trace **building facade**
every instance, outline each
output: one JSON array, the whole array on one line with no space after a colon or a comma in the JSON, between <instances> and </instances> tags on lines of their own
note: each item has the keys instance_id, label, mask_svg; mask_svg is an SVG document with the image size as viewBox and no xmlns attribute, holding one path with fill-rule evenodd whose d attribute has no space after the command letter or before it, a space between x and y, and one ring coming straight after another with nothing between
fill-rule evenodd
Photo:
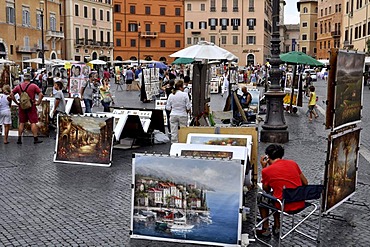
<instances>
[{"instance_id":1,"label":"building facade","mask_svg":"<svg viewBox=\"0 0 370 247\"><path fill-rule=\"evenodd\" d=\"M113 34L112 27L113 13L111 0L62 0L61 13L61 26L65 33L65 39L63 43L63 58L67 60L72 60L86 62L97 59L103 60L109 62L113 62Z\"/></svg>"},{"instance_id":2,"label":"building facade","mask_svg":"<svg viewBox=\"0 0 370 247\"><path fill-rule=\"evenodd\" d=\"M362 51L370 52L368 48L370 45L370 0L356 0L358 1L350 0L345 0L344 2L345 6L343 6L342 16L343 20L342 25L342 33L344 33L341 38L344 48L352 48L357 50Z\"/></svg>"},{"instance_id":3,"label":"building facade","mask_svg":"<svg viewBox=\"0 0 370 247\"><path fill-rule=\"evenodd\" d=\"M175 59L168 56L184 47L184 4L183 0L149 0L144 2L140 2L133 0L114 0L113 4L114 14L114 58L117 60L138 60L151 60L171 62Z\"/></svg>"},{"instance_id":4,"label":"building facade","mask_svg":"<svg viewBox=\"0 0 370 247\"><path fill-rule=\"evenodd\" d=\"M317 46L317 59L329 59L330 56L329 51L332 48L341 48L341 36L342 20L343 12L342 14L343 6L343 0L319 0L318 3L318 10L317 21L318 25Z\"/></svg>"},{"instance_id":5,"label":"building facade","mask_svg":"<svg viewBox=\"0 0 370 247\"><path fill-rule=\"evenodd\" d=\"M317 54L316 42L317 40L317 26L318 0L300 0L297 4L298 11L300 14L300 38L298 44L298 50L303 52L311 56L316 58Z\"/></svg>"},{"instance_id":6,"label":"building facade","mask_svg":"<svg viewBox=\"0 0 370 247\"><path fill-rule=\"evenodd\" d=\"M8 0L0 0L0 57L6 58L15 62L23 68L26 68L31 66L36 67L36 64L25 63L24 60L35 58L41 58L43 49L45 59L54 59L62 57L62 42L64 39L64 34L60 27L60 11L61 3L59 0L49 1L38 1L26 0L22 1ZM41 47L44 42L44 49Z\"/></svg>"},{"instance_id":7,"label":"building facade","mask_svg":"<svg viewBox=\"0 0 370 247\"><path fill-rule=\"evenodd\" d=\"M223 48L231 52L239 58L238 65L261 64L266 62L270 56L271 40L271 31L272 27L271 18L272 10L271 1L267 0L250 0L246 1L238 0L185 0L185 46L191 46L202 40L210 41Z\"/></svg>"},{"instance_id":8,"label":"building facade","mask_svg":"<svg viewBox=\"0 0 370 247\"><path fill-rule=\"evenodd\" d=\"M285 45L284 49L281 50L282 53L286 53L292 51L298 51L298 42L300 38L300 24L288 24L283 26L285 26L285 36L284 41L285 39Z\"/></svg>"}]
</instances>

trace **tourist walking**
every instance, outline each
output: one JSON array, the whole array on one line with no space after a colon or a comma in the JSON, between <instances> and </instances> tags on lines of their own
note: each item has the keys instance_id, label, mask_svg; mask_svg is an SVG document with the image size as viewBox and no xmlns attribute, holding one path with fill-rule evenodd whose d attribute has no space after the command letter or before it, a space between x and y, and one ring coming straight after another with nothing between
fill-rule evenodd
<instances>
[{"instance_id":1,"label":"tourist walking","mask_svg":"<svg viewBox=\"0 0 370 247\"><path fill-rule=\"evenodd\" d=\"M104 77L103 82L99 89L100 89L100 94L102 98L101 102L103 106L104 110L102 111L106 112L110 112L110 110L109 108L111 101L113 105L114 104L110 90L109 79Z\"/></svg>"},{"instance_id":2,"label":"tourist walking","mask_svg":"<svg viewBox=\"0 0 370 247\"><path fill-rule=\"evenodd\" d=\"M188 114L191 110L191 106L188 94L184 92L184 84L183 80L180 80L175 83L175 88L173 93L169 95L166 106L166 110L171 111L170 115L171 133L171 139L172 143L178 143L178 129L181 127L186 127L188 123Z\"/></svg>"},{"instance_id":3,"label":"tourist walking","mask_svg":"<svg viewBox=\"0 0 370 247\"><path fill-rule=\"evenodd\" d=\"M316 101L317 99L315 91L315 87L314 86L310 86L309 88L310 92L310 96L309 100L308 105L309 121L312 121L312 116L315 116L315 118L319 117L315 109L316 105Z\"/></svg>"},{"instance_id":4,"label":"tourist walking","mask_svg":"<svg viewBox=\"0 0 370 247\"><path fill-rule=\"evenodd\" d=\"M42 101L43 95L39 87L35 84L30 82L31 78L31 74L24 74L24 82L16 86L10 94L10 96L15 103L19 106L19 118L18 139L17 144L22 144L22 137L25 123L29 121L31 125L31 129L34 139L34 144L41 143L43 142L38 139L38 128L36 124L38 121L38 115L36 106L40 105ZM16 93L20 96L19 101L15 98ZM26 104L25 101L26 97L25 92L28 96L28 101ZM29 101L31 103L29 108L28 105ZM36 95L38 95L38 99L36 101Z\"/></svg>"},{"instance_id":5,"label":"tourist walking","mask_svg":"<svg viewBox=\"0 0 370 247\"><path fill-rule=\"evenodd\" d=\"M87 80L83 80L82 85L80 91L81 98L83 99L85 106L85 113L89 113L93 112L91 111L93 103L93 96L94 92L97 92L97 87L95 86L94 79L94 74L93 72L89 74L89 78Z\"/></svg>"},{"instance_id":6,"label":"tourist walking","mask_svg":"<svg viewBox=\"0 0 370 247\"><path fill-rule=\"evenodd\" d=\"M64 95L62 91L63 85L64 84L60 81L59 81L54 84L54 88L56 91L56 93L54 95L54 105L52 121L53 127L55 127L56 129L57 123L57 115L60 113L65 113L65 107L66 105Z\"/></svg>"},{"instance_id":7,"label":"tourist walking","mask_svg":"<svg viewBox=\"0 0 370 247\"><path fill-rule=\"evenodd\" d=\"M126 84L126 91L131 91L132 83L134 79L135 75L131 68L127 69L125 76Z\"/></svg>"},{"instance_id":8,"label":"tourist walking","mask_svg":"<svg viewBox=\"0 0 370 247\"><path fill-rule=\"evenodd\" d=\"M4 144L8 144L8 137L11 124L11 112L10 108L11 104L11 98L9 95L11 91L10 86L5 84L2 88L2 93L0 93L0 125L3 125L4 143Z\"/></svg>"}]
</instances>

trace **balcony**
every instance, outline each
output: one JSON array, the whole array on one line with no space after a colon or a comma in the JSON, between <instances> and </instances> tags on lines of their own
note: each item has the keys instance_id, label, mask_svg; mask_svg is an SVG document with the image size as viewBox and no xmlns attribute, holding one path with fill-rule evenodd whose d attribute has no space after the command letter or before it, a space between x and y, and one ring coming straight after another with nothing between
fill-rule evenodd
<instances>
[{"instance_id":1,"label":"balcony","mask_svg":"<svg viewBox=\"0 0 370 247\"><path fill-rule=\"evenodd\" d=\"M19 53L32 53L31 48L30 46L16 46L16 52Z\"/></svg>"},{"instance_id":2,"label":"balcony","mask_svg":"<svg viewBox=\"0 0 370 247\"><path fill-rule=\"evenodd\" d=\"M333 31L331 32L331 36L334 38L339 38L341 34L342 33L338 30L339 31Z\"/></svg>"},{"instance_id":3,"label":"balcony","mask_svg":"<svg viewBox=\"0 0 370 247\"><path fill-rule=\"evenodd\" d=\"M31 48L31 52L37 52L42 51L42 46L38 44L33 44L35 45ZM44 51L48 51L49 50L49 46L46 44L44 44Z\"/></svg>"},{"instance_id":4,"label":"balcony","mask_svg":"<svg viewBox=\"0 0 370 247\"><path fill-rule=\"evenodd\" d=\"M216 7L210 7L210 12L216 12Z\"/></svg>"},{"instance_id":5,"label":"balcony","mask_svg":"<svg viewBox=\"0 0 370 247\"><path fill-rule=\"evenodd\" d=\"M227 7L222 7L221 10L221 12L227 12Z\"/></svg>"},{"instance_id":6,"label":"balcony","mask_svg":"<svg viewBox=\"0 0 370 247\"><path fill-rule=\"evenodd\" d=\"M233 7L233 12L239 12L239 8L237 7Z\"/></svg>"},{"instance_id":7,"label":"balcony","mask_svg":"<svg viewBox=\"0 0 370 247\"><path fill-rule=\"evenodd\" d=\"M144 31L146 32L141 32L140 35L141 38L156 38L158 37L158 33L156 32Z\"/></svg>"},{"instance_id":8,"label":"balcony","mask_svg":"<svg viewBox=\"0 0 370 247\"><path fill-rule=\"evenodd\" d=\"M57 31L47 30L46 33L46 39L49 40L53 38L58 40L63 39L64 39L64 32Z\"/></svg>"},{"instance_id":9,"label":"balcony","mask_svg":"<svg viewBox=\"0 0 370 247\"><path fill-rule=\"evenodd\" d=\"M75 40L75 45L76 47L80 47L84 45L84 39L82 38L78 39Z\"/></svg>"}]
</instances>

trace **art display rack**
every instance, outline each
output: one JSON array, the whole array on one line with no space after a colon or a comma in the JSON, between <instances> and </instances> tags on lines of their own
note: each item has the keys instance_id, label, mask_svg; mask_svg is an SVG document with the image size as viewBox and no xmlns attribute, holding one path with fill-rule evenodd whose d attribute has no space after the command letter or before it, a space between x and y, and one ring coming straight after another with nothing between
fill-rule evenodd
<instances>
[{"instance_id":1,"label":"art display rack","mask_svg":"<svg viewBox=\"0 0 370 247\"><path fill-rule=\"evenodd\" d=\"M146 98L149 100L154 100L159 93L160 91L161 86L161 82L159 80L159 69L157 68L151 68L147 69L143 69L142 74L143 72L143 77L144 81Z\"/></svg>"}]
</instances>

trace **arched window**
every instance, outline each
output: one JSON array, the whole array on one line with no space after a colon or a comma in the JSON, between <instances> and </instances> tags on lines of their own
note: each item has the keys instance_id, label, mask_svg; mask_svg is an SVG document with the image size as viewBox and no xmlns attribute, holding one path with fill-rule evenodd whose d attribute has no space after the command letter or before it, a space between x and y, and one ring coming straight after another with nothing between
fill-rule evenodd
<instances>
[{"instance_id":1,"label":"arched window","mask_svg":"<svg viewBox=\"0 0 370 247\"><path fill-rule=\"evenodd\" d=\"M93 52L92 55L92 60L96 60L98 57L96 52Z\"/></svg>"},{"instance_id":2,"label":"arched window","mask_svg":"<svg viewBox=\"0 0 370 247\"><path fill-rule=\"evenodd\" d=\"M248 54L247 57L247 65L254 65L255 60L255 56L252 54Z\"/></svg>"},{"instance_id":3,"label":"arched window","mask_svg":"<svg viewBox=\"0 0 370 247\"><path fill-rule=\"evenodd\" d=\"M137 57L133 56L132 56L131 55L130 60L134 60L137 61L138 60Z\"/></svg>"},{"instance_id":4,"label":"arched window","mask_svg":"<svg viewBox=\"0 0 370 247\"><path fill-rule=\"evenodd\" d=\"M303 13L308 13L308 8L306 7L303 8Z\"/></svg>"},{"instance_id":5,"label":"arched window","mask_svg":"<svg viewBox=\"0 0 370 247\"><path fill-rule=\"evenodd\" d=\"M116 59L116 60L120 61L124 61L123 60L121 56L117 56Z\"/></svg>"},{"instance_id":6,"label":"arched window","mask_svg":"<svg viewBox=\"0 0 370 247\"><path fill-rule=\"evenodd\" d=\"M159 61L164 62L166 62L168 60L164 57L160 57Z\"/></svg>"}]
</instances>

